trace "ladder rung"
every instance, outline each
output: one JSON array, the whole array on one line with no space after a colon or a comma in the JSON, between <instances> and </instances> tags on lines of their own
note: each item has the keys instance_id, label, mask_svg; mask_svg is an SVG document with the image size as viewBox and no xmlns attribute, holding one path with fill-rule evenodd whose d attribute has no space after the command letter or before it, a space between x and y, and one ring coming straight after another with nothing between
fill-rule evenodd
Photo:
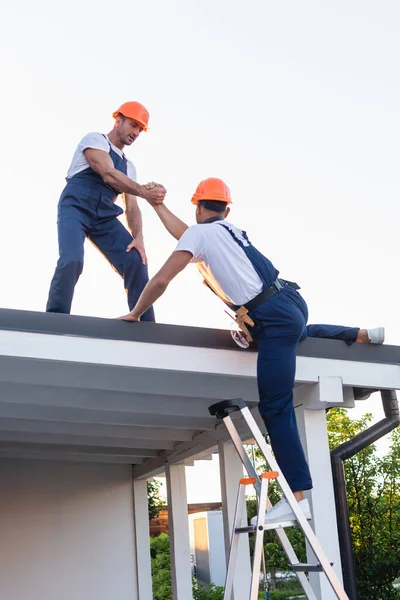
<instances>
[{"instance_id":1,"label":"ladder rung","mask_svg":"<svg viewBox=\"0 0 400 600\"><path fill-rule=\"evenodd\" d=\"M286 528L290 527L299 526L297 521L292 520L290 521L285 521L273 523L267 524L269 523L263 525L263 528L265 531L270 530L275 530L279 528ZM255 526L248 526L235 529L235 533L255 533L258 527Z\"/></svg>"},{"instance_id":2,"label":"ladder rung","mask_svg":"<svg viewBox=\"0 0 400 600\"><path fill-rule=\"evenodd\" d=\"M247 527L243 527L237 528L235 529L235 533L253 533L256 531L256 527L254 526L245 526Z\"/></svg>"},{"instance_id":3,"label":"ladder rung","mask_svg":"<svg viewBox=\"0 0 400 600\"><path fill-rule=\"evenodd\" d=\"M319 564L298 563L296 564L291 565L291 569L296 572L323 572L323 567ZM330 562L331 566L334 564Z\"/></svg>"},{"instance_id":4,"label":"ladder rung","mask_svg":"<svg viewBox=\"0 0 400 600\"><path fill-rule=\"evenodd\" d=\"M274 530L280 528L285 528L299 526L299 523L295 520L287 520L289 521L284 521L272 523L268 523L264 524L264 529L265 531L270 530Z\"/></svg>"}]
</instances>

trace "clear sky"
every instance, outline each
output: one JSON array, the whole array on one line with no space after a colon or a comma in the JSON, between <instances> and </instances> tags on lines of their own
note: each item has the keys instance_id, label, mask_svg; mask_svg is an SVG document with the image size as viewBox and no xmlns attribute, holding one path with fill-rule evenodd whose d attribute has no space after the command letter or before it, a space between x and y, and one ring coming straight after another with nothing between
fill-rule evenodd
<instances>
[{"instance_id":1,"label":"clear sky","mask_svg":"<svg viewBox=\"0 0 400 600\"><path fill-rule=\"evenodd\" d=\"M387 343L400 344L398 246L399 209L400 4L395 0L339 0L335 2L250 0L246 3L233 0L68 1L64 2L18 0L3 4L0 15L1 77L1 123L0 168L2 191L2 217L0 223L1 281L0 306L43 311L57 256L56 207L69 163L78 141L89 131L109 132L113 123L111 114L123 101L138 100L149 108L151 132L142 135L126 153L137 166L139 182L158 180L168 188L167 205L188 223L193 222L192 194L199 180L211 176L224 178L231 188L234 202L230 220L248 231L251 240L272 259L284 277L298 282L309 305L311 322L340 323L365 327L386 325ZM181 274L155 308L160 322L217 327L230 327L221 304L201 283L195 267ZM97 251L87 243L84 272L76 290L72 313L113 318L127 311L122 282ZM141 200L150 273L156 272L175 245L149 206Z\"/></svg>"}]
</instances>

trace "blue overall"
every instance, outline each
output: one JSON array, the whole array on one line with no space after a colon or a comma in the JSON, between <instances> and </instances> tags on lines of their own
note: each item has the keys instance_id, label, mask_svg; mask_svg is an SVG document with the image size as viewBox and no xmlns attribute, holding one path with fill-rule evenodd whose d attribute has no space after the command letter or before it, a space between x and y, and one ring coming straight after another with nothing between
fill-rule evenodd
<instances>
[{"instance_id":1,"label":"blue overall","mask_svg":"<svg viewBox=\"0 0 400 600\"><path fill-rule=\"evenodd\" d=\"M127 292L129 309L134 307L148 280L147 266L143 265L138 251L133 249L127 254L126 249L133 239L131 235L117 218L124 211L114 203L119 192L104 182L96 172L89 167L68 180L59 200L58 215L59 260L51 283L46 312L70 313L75 286L82 272L84 255L84 243L86 236L98 248L124 280L124 285ZM110 147L110 156L116 169L127 175L127 161L125 157L121 157ZM154 312L152 307L141 317L141 321L154 321Z\"/></svg>"},{"instance_id":2,"label":"blue overall","mask_svg":"<svg viewBox=\"0 0 400 600\"><path fill-rule=\"evenodd\" d=\"M312 481L308 465L306 461L297 426L293 402L293 389L295 380L296 352L298 343L307 337L317 337L343 340L349 344L356 341L359 329L328 325L307 325L308 311L306 303L299 293L291 287L287 286L261 305L250 311L249 315L256 325L251 330L252 336L258 340L258 351L257 375L259 395L259 410L267 429L276 459L293 492L312 488ZM245 252L265 287L271 286L279 273L268 259L250 244L246 245L227 227L221 223ZM242 231L244 238L248 241L247 235Z\"/></svg>"}]
</instances>

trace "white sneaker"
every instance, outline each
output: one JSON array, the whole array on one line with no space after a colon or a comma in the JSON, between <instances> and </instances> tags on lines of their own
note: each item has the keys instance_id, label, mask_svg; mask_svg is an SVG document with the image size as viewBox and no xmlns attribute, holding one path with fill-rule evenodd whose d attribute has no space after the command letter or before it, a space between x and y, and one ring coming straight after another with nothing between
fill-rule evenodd
<instances>
[{"instance_id":1,"label":"white sneaker","mask_svg":"<svg viewBox=\"0 0 400 600\"><path fill-rule=\"evenodd\" d=\"M265 524L274 523L284 521L290 521L297 520L290 506L287 501L283 497L278 503L274 505L272 509L266 513L265 518ZM304 499L299 502L299 505L305 515L306 519L312 519L308 499ZM251 523L254 527L257 523L257 515L251 519Z\"/></svg>"},{"instance_id":2,"label":"white sneaker","mask_svg":"<svg viewBox=\"0 0 400 600\"><path fill-rule=\"evenodd\" d=\"M384 327L377 327L379 328L368 329L367 331L369 340L371 344L382 344L384 343L385 335L385 331Z\"/></svg>"}]
</instances>

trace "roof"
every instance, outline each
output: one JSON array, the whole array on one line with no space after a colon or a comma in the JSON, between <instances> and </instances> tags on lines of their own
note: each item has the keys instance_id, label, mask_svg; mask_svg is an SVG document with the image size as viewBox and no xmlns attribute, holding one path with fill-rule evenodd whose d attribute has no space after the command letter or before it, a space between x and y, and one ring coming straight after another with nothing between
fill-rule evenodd
<instances>
[{"instance_id":1,"label":"roof","mask_svg":"<svg viewBox=\"0 0 400 600\"><path fill-rule=\"evenodd\" d=\"M257 418L256 347L243 351L232 341L229 331L148 323L128 323L116 320L56 314L0 309L0 456L133 464L136 475L145 477L162 471L165 462L183 462L206 456L226 433L208 413L208 406L221 399L241 397L252 407ZM314 385L324 377L337 377L350 391L353 386L400 389L400 348L396 346L347 345L342 342L308 338L298 346L296 385Z\"/></svg>"}]
</instances>

